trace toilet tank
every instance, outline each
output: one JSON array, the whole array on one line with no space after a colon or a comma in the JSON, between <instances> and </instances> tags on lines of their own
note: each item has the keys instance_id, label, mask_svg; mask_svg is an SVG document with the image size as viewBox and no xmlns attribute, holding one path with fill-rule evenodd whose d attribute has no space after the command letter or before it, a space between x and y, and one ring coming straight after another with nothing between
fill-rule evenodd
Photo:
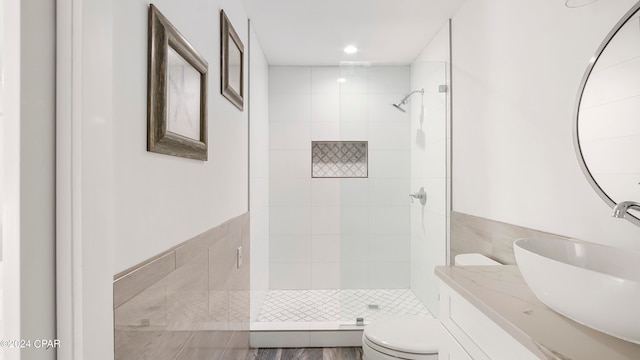
<instances>
[{"instance_id":1,"label":"toilet tank","mask_svg":"<svg viewBox=\"0 0 640 360\"><path fill-rule=\"evenodd\" d=\"M469 253L467 254L460 254L455 256L455 265L458 266L481 265L502 265L502 264L485 256L481 254L475 253Z\"/></svg>"}]
</instances>

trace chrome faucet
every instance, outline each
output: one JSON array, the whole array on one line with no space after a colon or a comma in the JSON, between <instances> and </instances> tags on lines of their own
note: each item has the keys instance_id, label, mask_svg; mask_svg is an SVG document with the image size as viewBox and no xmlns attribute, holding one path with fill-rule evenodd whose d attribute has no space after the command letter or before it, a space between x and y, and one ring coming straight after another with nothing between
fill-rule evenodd
<instances>
[{"instance_id":1,"label":"chrome faucet","mask_svg":"<svg viewBox=\"0 0 640 360\"><path fill-rule=\"evenodd\" d=\"M630 208L634 208L638 210L640 210L640 203L632 201L624 201L617 204L616 205L613 209L613 211L612 216L616 218L624 218Z\"/></svg>"}]
</instances>

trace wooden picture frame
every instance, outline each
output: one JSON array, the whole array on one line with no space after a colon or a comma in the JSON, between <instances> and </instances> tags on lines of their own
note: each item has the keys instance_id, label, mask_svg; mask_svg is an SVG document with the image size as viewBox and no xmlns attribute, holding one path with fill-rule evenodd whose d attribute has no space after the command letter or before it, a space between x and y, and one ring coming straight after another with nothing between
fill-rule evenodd
<instances>
[{"instance_id":1,"label":"wooden picture frame","mask_svg":"<svg viewBox=\"0 0 640 360\"><path fill-rule=\"evenodd\" d=\"M147 151L206 161L208 157L207 132L207 80L208 64L159 10L152 3L149 7L148 42L148 94Z\"/></svg>"},{"instance_id":2,"label":"wooden picture frame","mask_svg":"<svg viewBox=\"0 0 640 360\"><path fill-rule=\"evenodd\" d=\"M238 35L223 10L220 11L221 34L221 93L240 110L243 111L244 97L244 46Z\"/></svg>"}]
</instances>

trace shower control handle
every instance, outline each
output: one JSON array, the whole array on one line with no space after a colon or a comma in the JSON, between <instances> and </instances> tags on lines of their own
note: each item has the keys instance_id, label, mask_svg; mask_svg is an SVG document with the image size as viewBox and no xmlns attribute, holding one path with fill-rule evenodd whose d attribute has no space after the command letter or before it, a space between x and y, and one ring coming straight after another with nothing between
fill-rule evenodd
<instances>
[{"instance_id":1,"label":"shower control handle","mask_svg":"<svg viewBox=\"0 0 640 360\"><path fill-rule=\"evenodd\" d=\"M419 199L421 204L424 205L426 204L427 196L426 192L424 188L425 187L421 187L419 191L413 194L408 195L411 197L412 204L414 199Z\"/></svg>"}]
</instances>

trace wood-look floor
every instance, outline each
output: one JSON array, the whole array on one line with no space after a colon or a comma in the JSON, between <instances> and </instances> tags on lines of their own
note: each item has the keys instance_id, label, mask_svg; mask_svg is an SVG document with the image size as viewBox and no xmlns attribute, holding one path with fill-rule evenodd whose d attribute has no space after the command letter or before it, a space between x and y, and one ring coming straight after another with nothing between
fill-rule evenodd
<instances>
[{"instance_id":1,"label":"wood-look floor","mask_svg":"<svg viewBox=\"0 0 640 360\"><path fill-rule=\"evenodd\" d=\"M339 347L337 348L288 348L272 349L268 348L254 349L248 357L247 360L362 360L362 348L358 347Z\"/></svg>"}]
</instances>

